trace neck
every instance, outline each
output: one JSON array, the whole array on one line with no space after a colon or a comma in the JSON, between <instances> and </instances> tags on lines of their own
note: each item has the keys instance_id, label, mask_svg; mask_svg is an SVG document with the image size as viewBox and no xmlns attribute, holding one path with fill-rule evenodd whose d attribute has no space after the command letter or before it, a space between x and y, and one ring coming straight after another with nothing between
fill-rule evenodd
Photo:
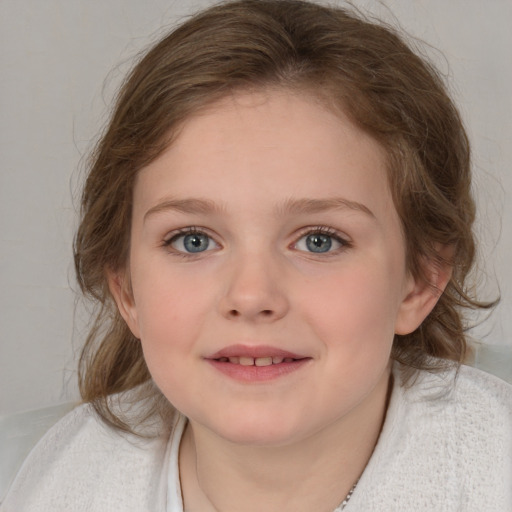
<instances>
[{"instance_id":1,"label":"neck","mask_svg":"<svg viewBox=\"0 0 512 512\"><path fill-rule=\"evenodd\" d=\"M193 422L189 422L180 446L180 475L186 512L248 512L293 510L297 512L325 511L331 512L342 502L362 473L376 445L384 419L388 396L385 391L360 405L343 418L308 437L290 445L269 447L240 445L218 437L210 431Z\"/></svg>"}]
</instances>

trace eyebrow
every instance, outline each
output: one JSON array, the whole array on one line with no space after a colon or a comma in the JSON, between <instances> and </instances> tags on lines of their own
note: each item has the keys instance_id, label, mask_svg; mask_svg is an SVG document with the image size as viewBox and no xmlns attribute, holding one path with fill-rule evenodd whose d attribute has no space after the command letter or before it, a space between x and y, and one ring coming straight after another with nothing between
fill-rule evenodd
<instances>
[{"instance_id":1,"label":"eyebrow","mask_svg":"<svg viewBox=\"0 0 512 512\"><path fill-rule=\"evenodd\" d=\"M144 216L144 221L146 221L149 216L166 211L175 211L188 214L207 214L218 213L224 210L224 208L211 200L196 198L191 198L189 199L168 199L159 203L147 211Z\"/></svg>"},{"instance_id":2,"label":"eyebrow","mask_svg":"<svg viewBox=\"0 0 512 512\"><path fill-rule=\"evenodd\" d=\"M303 214L320 213L325 211L342 209L343 210L347 209L362 212L375 219L375 215L368 207L361 203L338 197L331 197L333 198L317 199L306 198L300 199L290 199L285 201L278 209L278 214Z\"/></svg>"},{"instance_id":3,"label":"eyebrow","mask_svg":"<svg viewBox=\"0 0 512 512\"><path fill-rule=\"evenodd\" d=\"M310 198L288 199L281 205L276 208L276 215L280 216L292 214L310 214L333 210L343 210L347 209L364 213L375 219L374 214L368 207L361 203L343 198L333 197L334 198L314 199ZM144 222L152 215L168 211L174 211L187 214L199 214L208 215L225 211L225 207L208 199L198 198L186 198L184 199L167 199L150 208L144 215Z\"/></svg>"}]
</instances>

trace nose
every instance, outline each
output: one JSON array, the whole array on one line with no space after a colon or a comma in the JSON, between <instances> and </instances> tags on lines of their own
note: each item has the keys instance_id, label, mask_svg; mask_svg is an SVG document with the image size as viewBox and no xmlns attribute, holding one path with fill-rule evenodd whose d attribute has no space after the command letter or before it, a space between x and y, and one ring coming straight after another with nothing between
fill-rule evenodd
<instances>
[{"instance_id":1,"label":"nose","mask_svg":"<svg viewBox=\"0 0 512 512\"><path fill-rule=\"evenodd\" d=\"M287 314L289 307L288 297L285 288L285 273L281 267L269 257L265 258L262 254L248 254L243 257L239 257L235 263L231 265L225 275L226 279L222 297L219 302L220 313L228 319L261 323L270 323L282 318Z\"/></svg>"}]
</instances>

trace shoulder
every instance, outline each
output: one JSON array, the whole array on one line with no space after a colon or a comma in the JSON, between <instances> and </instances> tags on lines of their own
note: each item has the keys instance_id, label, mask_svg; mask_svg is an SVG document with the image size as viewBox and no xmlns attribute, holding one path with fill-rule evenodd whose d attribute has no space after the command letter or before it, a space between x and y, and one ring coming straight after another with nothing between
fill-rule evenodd
<instances>
[{"instance_id":1,"label":"shoulder","mask_svg":"<svg viewBox=\"0 0 512 512\"><path fill-rule=\"evenodd\" d=\"M462 460L465 454L471 454L483 463L494 464L490 457L491 453L504 454L504 448L511 449L512 437L512 386L499 378L471 367L461 366L460 368L437 373L421 373L416 383L410 388L401 389L405 417L410 417L412 425L419 429L424 427L437 432L444 441L446 447L459 448ZM508 456L512 462L512 454L509 450Z\"/></svg>"},{"instance_id":2,"label":"shoulder","mask_svg":"<svg viewBox=\"0 0 512 512\"><path fill-rule=\"evenodd\" d=\"M479 370L466 366L437 373L421 372L416 383L409 388L403 387L396 392L402 395L404 416L410 418L412 426L419 422L416 428L427 428L431 431L436 431L446 442L453 441L449 446L463 448L465 453L472 453L490 462L489 454L494 450L503 452L505 446L509 449L512 442L512 386L499 378ZM512 453L508 451L509 461L512 461Z\"/></svg>"},{"instance_id":3,"label":"shoulder","mask_svg":"<svg viewBox=\"0 0 512 512\"><path fill-rule=\"evenodd\" d=\"M402 418L408 426L407 438L411 443L411 455L417 448L417 459L411 462L424 472L429 470L438 474L431 479L436 482L462 505L462 510L477 510L477 505L489 510L509 510L512 487L512 386L498 378L474 368L463 366L456 370L450 370L438 373L423 373L412 388L403 390L404 409Z\"/></svg>"},{"instance_id":4,"label":"shoulder","mask_svg":"<svg viewBox=\"0 0 512 512\"><path fill-rule=\"evenodd\" d=\"M495 376L480 370L467 366L462 366L457 375L455 392L463 396L470 395L473 401L478 400L483 404L501 406L510 413L512 409L512 385L501 379Z\"/></svg>"},{"instance_id":5,"label":"shoulder","mask_svg":"<svg viewBox=\"0 0 512 512\"><path fill-rule=\"evenodd\" d=\"M2 511L8 512L51 511L78 511L157 510L152 500L158 500L169 434L162 435L147 439L120 432L106 425L97 415L92 407L87 404L75 409L54 426L40 441L23 464L2 506Z\"/></svg>"},{"instance_id":6,"label":"shoulder","mask_svg":"<svg viewBox=\"0 0 512 512\"><path fill-rule=\"evenodd\" d=\"M399 372L395 372L396 379L386 419L378 444L367 468L361 479L361 492L358 498L363 498L366 503L365 511L390 510L385 504L394 506L393 511L417 510L456 511L474 512L484 510L507 512L512 509L512 386L497 378L475 369L463 366L436 373L419 372L412 385L406 387L401 381Z\"/></svg>"},{"instance_id":7,"label":"shoulder","mask_svg":"<svg viewBox=\"0 0 512 512\"><path fill-rule=\"evenodd\" d=\"M504 419L509 419L512 412L512 386L499 378L477 369L464 365L459 368L451 368L444 371L431 373L423 371L419 372L416 378L411 386L404 386L399 378L396 388L402 399L411 407L415 407L421 410L444 410L451 415L475 415L482 419L484 426L491 423L495 415L500 415ZM469 422L468 429L478 426Z\"/></svg>"}]
</instances>

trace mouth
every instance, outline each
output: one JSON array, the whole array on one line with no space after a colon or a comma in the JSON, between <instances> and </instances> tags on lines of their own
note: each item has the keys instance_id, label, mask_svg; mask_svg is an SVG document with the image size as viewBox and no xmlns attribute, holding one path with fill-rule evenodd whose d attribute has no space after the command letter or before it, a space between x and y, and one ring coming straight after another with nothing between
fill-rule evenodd
<instances>
[{"instance_id":1,"label":"mouth","mask_svg":"<svg viewBox=\"0 0 512 512\"><path fill-rule=\"evenodd\" d=\"M228 347L206 358L207 361L215 368L225 374L238 380L249 382L269 380L284 376L296 371L313 358L273 347L265 346L253 346L237 345Z\"/></svg>"},{"instance_id":2,"label":"mouth","mask_svg":"<svg viewBox=\"0 0 512 512\"><path fill-rule=\"evenodd\" d=\"M222 357L214 360L219 362L223 362L245 366L256 366L260 367L274 365L284 363L291 363L304 358L296 358L277 356L252 357L246 356L235 356L233 357Z\"/></svg>"}]
</instances>

